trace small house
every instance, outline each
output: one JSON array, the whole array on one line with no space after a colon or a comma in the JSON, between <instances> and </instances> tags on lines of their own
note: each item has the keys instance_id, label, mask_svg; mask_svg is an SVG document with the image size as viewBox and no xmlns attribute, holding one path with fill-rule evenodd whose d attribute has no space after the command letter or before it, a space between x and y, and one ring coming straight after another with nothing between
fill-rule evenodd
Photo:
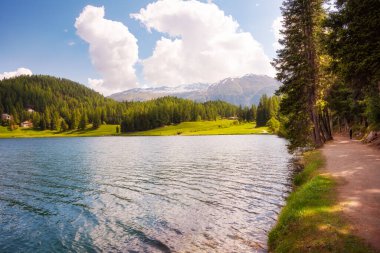
<instances>
[{"instance_id":1,"label":"small house","mask_svg":"<svg viewBox=\"0 0 380 253\"><path fill-rule=\"evenodd\" d=\"M13 120L13 117L10 115L5 113L1 115L1 120L4 121L9 121Z\"/></svg>"},{"instance_id":2,"label":"small house","mask_svg":"<svg viewBox=\"0 0 380 253\"><path fill-rule=\"evenodd\" d=\"M34 113L34 110L31 108L27 108L27 112L30 113Z\"/></svg>"},{"instance_id":3,"label":"small house","mask_svg":"<svg viewBox=\"0 0 380 253\"><path fill-rule=\"evenodd\" d=\"M30 121L25 121L21 123L20 126L24 128L32 128L33 127L33 123Z\"/></svg>"}]
</instances>

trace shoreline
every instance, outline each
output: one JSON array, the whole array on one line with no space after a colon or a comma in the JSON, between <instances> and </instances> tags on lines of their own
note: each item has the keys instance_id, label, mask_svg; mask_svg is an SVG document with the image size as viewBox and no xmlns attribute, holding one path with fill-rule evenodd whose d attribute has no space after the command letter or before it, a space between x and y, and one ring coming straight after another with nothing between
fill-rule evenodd
<instances>
[{"instance_id":1,"label":"shoreline","mask_svg":"<svg viewBox=\"0 0 380 253\"><path fill-rule=\"evenodd\" d=\"M240 136L249 135L275 135L277 134L269 133L249 133L223 134L205 134L183 135L151 135L135 134L131 134L100 135L90 135L92 136L86 135L67 135L57 136L53 135L39 136L22 136L6 137L2 137L0 134L0 139L33 139L54 138L81 138L100 137L152 137L171 137L175 136L182 137L190 137L211 136L235 136L242 135Z\"/></svg>"},{"instance_id":2,"label":"shoreline","mask_svg":"<svg viewBox=\"0 0 380 253\"><path fill-rule=\"evenodd\" d=\"M102 125L97 129L92 129L90 124L86 130L71 130L62 132L54 130L40 130L19 128L12 131L9 130L5 127L0 127L0 139L11 138L49 138L64 137L62 138L71 137L94 137L117 136L126 136L124 137L133 136L199 136L222 135L248 135L252 134L267 135L272 134L270 130L266 127L256 127L255 122L244 122L236 123L236 121L228 120L219 120L215 121L183 122L179 124L166 126L149 130L124 133L117 133L116 129L120 125Z\"/></svg>"},{"instance_id":3,"label":"shoreline","mask_svg":"<svg viewBox=\"0 0 380 253\"><path fill-rule=\"evenodd\" d=\"M337 190L338 184L337 179L325 171L326 158L322 154L322 150L316 150L307 152L302 155L302 161L303 169L295 173L293 177L293 189L280 213L276 224L270 231L268 235L268 246L270 252L361 252L365 253L370 252L375 252L375 250L360 238L355 235L352 227L339 206L337 196Z\"/></svg>"}]
</instances>

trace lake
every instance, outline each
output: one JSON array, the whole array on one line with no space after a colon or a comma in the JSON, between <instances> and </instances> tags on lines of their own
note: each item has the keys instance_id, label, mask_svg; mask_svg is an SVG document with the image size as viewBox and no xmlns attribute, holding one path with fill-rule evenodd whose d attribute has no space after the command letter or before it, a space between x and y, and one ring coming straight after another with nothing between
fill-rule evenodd
<instances>
[{"instance_id":1,"label":"lake","mask_svg":"<svg viewBox=\"0 0 380 253\"><path fill-rule=\"evenodd\" d=\"M99 252L103 251L112 252L266 252L267 231L273 226L291 188L291 157L286 150L286 141L275 136L265 135L248 135L244 136L215 136L127 137L12 139L0 139L0 252Z\"/></svg>"}]
</instances>

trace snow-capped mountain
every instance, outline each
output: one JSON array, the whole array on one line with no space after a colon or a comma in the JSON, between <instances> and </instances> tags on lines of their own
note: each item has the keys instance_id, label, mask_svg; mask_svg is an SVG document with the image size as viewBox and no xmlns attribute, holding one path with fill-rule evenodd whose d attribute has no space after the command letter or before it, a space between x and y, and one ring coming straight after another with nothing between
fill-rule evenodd
<instances>
[{"instance_id":1,"label":"snow-capped mountain","mask_svg":"<svg viewBox=\"0 0 380 253\"><path fill-rule=\"evenodd\" d=\"M227 78L216 83L212 84L199 83L179 86L175 87L167 87L165 86L153 88L136 88L113 94L109 97L118 101L144 101L165 96L174 96L194 100L199 102L203 102L211 100L221 100L235 104L245 106L245 105L258 104L260 97L265 94L272 96L281 84L273 78L266 76L249 74L242 77L234 78Z\"/></svg>"}]
</instances>

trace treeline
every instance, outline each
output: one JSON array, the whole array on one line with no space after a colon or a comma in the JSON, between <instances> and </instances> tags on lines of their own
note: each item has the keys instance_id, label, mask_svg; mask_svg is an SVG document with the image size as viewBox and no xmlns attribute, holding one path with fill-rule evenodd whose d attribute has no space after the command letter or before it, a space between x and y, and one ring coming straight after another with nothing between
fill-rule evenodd
<instances>
[{"instance_id":1,"label":"treeline","mask_svg":"<svg viewBox=\"0 0 380 253\"><path fill-rule=\"evenodd\" d=\"M35 75L33 76L24 76L0 81L0 114L6 113L12 115L12 120L2 122L3 125L7 125L11 128L25 121L31 121L34 128L43 130L48 129L61 131L83 129L90 127L97 128L102 124L120 124L121 132L128 132L146 130L172 124L176 124L186 121L215 120L219 118L231 118L243 121L258 121L258 126L265 126L270 119L277 119L279 98L275 97L271 98L264 95L261 99L258 107L254 106L241 108L223 101L211 101L203 103L199 103L189 100L172 97L166 97L144 102L118 102L104 97L98 93L82 85L66 79L62 79L49 76Z\"/></svg>"},{"instance_id":2,"label":"treeline","mask_svg":"<svg viewBox=\"0 0 380 253\"><path fill-rule=\"evenodd\" d=\"M237 106L221 101L211 101L203 103L199 103L189 100L173 97L164 97L153 100L144 102L126 102L127 108L123 115L123 119L121 123L121 132L129 132L146 130L172 124L177 124L186 121L215 120L220 117L225 118L237 116L239 109Z\"/></svg>"},{"instance_id":3,"label":"treeline","mask_svg":"<svg viewBox=\"0 0 380 253\"><path fill-rule=\"evenodd\" d=\"M287 137L290 141L290 148L310 146L319 147L332 138L332 126L338 128L342 126L346 128L358 127L364 130L368 126L379 128L380 118L380 32L380 0L338 0L335 4L336 10L329 12L324 11L322 0L285 0L282 7L283 23L282 34L284 38L279 41L282 47L277 53L277 57L272 64L277 69L277 79L283 84L278 91L278 95L282 96L280 107L281 121L285 128Z\"/></svg>"},{"instance_id":4,"label":"treeline","mask_svg":"<svg viewBox=\"0 0 380 253\"><path fill-rule=\"evenodd\" d=\"M187 121L215 120L219 118L229 118L247 122L257 121L256 127L269 126L273 132L278 132L280 127L279 118L279 107L280 97L276 96L270 97L263 95L258 106L254 105L250 107L240 107L221 101L210 101L202 103L198 103L193 101L174 97L166 97L144 102L126 102L127 109L123 116L124 118L121 123L121 132L130 132L147 130L172 124L176 124Z\"/></svg>"}]
</instances>

